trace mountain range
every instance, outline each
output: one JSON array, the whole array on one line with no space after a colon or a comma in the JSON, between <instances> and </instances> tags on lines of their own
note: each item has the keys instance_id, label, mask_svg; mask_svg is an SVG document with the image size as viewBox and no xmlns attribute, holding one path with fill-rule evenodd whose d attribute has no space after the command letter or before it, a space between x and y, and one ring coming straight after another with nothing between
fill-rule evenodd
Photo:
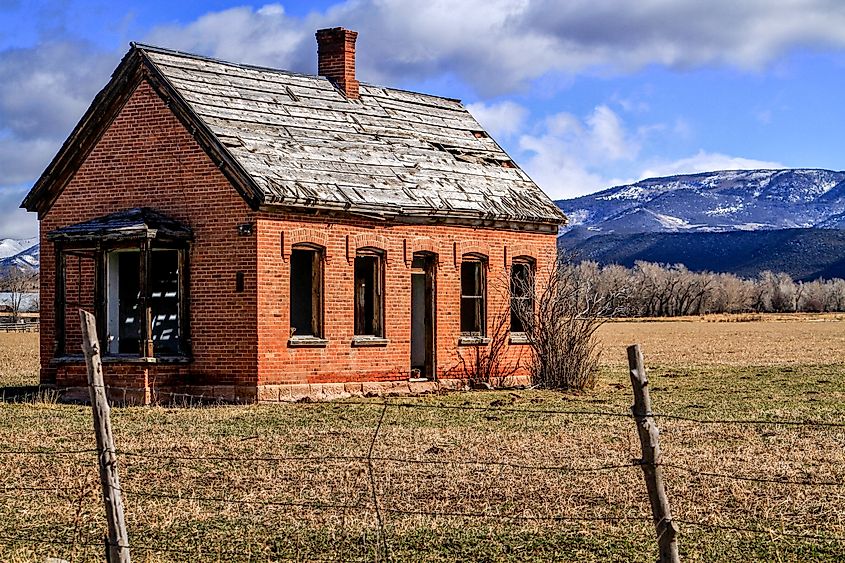
<instances>
[{"instance_id":1,"label":"mountain range","mask_svg":"<svg viewBox=\"0 0 845 563\"><path fill-rule=\"evenodd\" d=\"M0 240L0 271L13 267L23 271L31 271L38 270L40 261L40 253L39 249L38 238L33 238L29 239L4 239Z\"/></svg>"},{"instance_id":2,"label":"mountain range","mask_svg":"<svg viewBox=\"0 0 845 563\"><path fill-rule=\"evenodd\" d=\"M845 238L845 209L845 172L816 169L722 171L648 179L573 199L556 202L571 220L559 239L561 246L574 252L582 258L631 266L638 260L686 264L690 269L730 272L745 276L754 275L765 269L788 272L799 280L819 277L845 277Z\"/></svg>"}]
</instances>

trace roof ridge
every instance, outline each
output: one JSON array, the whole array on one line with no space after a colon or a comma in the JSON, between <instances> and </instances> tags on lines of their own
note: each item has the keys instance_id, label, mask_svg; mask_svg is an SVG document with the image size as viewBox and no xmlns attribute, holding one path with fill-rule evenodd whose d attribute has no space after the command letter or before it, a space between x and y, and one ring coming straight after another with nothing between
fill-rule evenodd
<instances>
[{"instance_id":1,"label":"roof ridge","mask_svg":"<svg viewBox=\"0 0 845 563\"><path fill-rule=\"evenodd\" d=\"M314 74L309 74L271 67L259 65L254 65L243 63L238 63L204 55L177 50L133 41L129 43L131 48L143 51L155 52L216 63L228 66L256 70L272 72L281 74L323 80L329 80L325 77Z\"/></svg>"},{"instance_id":2,"label":"roof ridge","mask_svg":"<svg viewBox=\"0 0 845 563\"><path fill-rule=\"evenodd\" d=\"M329 79L321 75L304 73L260 65L254 65L243 63L238 63L204 55L133 41L129 44L133 48L143 51L155 52L221 64L233 67L264 71L293 76L329 81ZM446 100L458 103L462 103L461 99L412 90L376 84L361 81L361 84L368 87L392 91L409 93L432 98Z\"/></svg>"}]
</instances>

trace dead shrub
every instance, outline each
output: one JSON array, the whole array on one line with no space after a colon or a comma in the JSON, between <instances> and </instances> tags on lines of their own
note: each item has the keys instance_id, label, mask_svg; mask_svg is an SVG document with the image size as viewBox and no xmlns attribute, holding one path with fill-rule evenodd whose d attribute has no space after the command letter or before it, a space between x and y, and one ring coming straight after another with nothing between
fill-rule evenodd
<instances>
[{"instance_id":1,"label":"dead shrub","mask_svg":"<svg viewBox=\"0 0 845 563\"><path fill-rule=\"evenodd\" d=\"M447 371L450 377L456 376L465 380L471 388L492 388L503 387L520 369L519 359L511 359L507 358L508 341L510 336L510 309L498 310L493 317L488 335L479 339L479 344L458 348L458 363Z\"/></svg>"},{"instance_id":2,"label":"dead shrub","mask_svg":"<svg viewBox=\"0 0 845 563\"><path fill-rule=\"evenodd\" d=\"M529 367L532 385L541 388L569 389L582 390L592 388L595 384L600 351L596 332L603 323L615 314L615 303L622 302L619 298L624 289L620 287L615 292L598 292L592 277L583 275L570 256L562 254L547 274L533 274L521 283L526 285L518 289L532 298L514 303L514 312L521 320L531 351Z\"/></svg>"}]
</instances>

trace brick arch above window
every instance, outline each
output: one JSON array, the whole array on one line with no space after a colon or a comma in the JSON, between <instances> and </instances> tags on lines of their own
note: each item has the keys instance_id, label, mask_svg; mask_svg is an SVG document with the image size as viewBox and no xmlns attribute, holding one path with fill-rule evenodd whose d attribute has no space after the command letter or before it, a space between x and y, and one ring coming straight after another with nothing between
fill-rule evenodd
<instances>
[{"instance_id":1,"label":"brick arch above window","mask_svg":"<svg viewBox=\"0 0 845 563\"><path fill-rule=\"evenodd\" d=\"M507 244L504 249L504 265L506 269L509 268L514 259L530 260L536 263L538 256L537 246L529 244L517 243L515 244Z\"/></svg>"},{"instance_id":2,"label":"brick arch above window","mask_svg":"<svg viewBox=\"0 0 845 563\"><path fill-rule=\"evenodd\" d=\"M351 264L354 260L358 249L363 248L367 248L376 249L384 252L386 262L389 258L389 251L388 239L384 236L373 233L360 233L355 235L347 235L346 242L346 259Z\"/></svg>"},{"instance_id":3,"label":"brick arch above window","mask_svg":"<svg viewBox=\"0 0 845 563\"><path fill-rule=\"evenodd\" d=\"M420 252L427 252L436 255L440 254L439 249L435 240L429 237L416 237L403 240L404 260L407 267L410 267L413 261L413 254Z\"/></svg>"},{"instance_id":4,"label":"brick arch above window","mask_svg":"<svg viewBox=\"0 0 845 563\"><path fill-rule=\"evenodd\" d=\"M292 248L296 245L300 245L305 244L323 248L324 255L324 259L328 261L329 257L327 252L328 246L328 234L324 231L311 228L298 228L287 232L283 231L281 237L281 250L283 261L288 261Z\"/></svg>"},{"instance_id":5,"label":"brick arch above window","mask_svg":"<svg viewBox=\"0 0 845 563\"><path fill-rule=\"evenodd\" d=\"M491 249L489 244L479 241L456 241L453 245L453 255L455 268L459 268L464 255L481 255L489 260Z\"/></svg>"}]
</instances>

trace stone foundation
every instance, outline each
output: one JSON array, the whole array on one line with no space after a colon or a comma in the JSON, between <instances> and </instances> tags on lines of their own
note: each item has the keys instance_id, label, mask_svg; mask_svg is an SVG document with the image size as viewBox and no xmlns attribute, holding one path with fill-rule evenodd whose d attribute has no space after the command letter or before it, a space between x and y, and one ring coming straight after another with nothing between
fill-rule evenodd
<instances>
[{"instance_id":1,"label":"stone foundation","mask_svg":"<svg viewBox=\"0 0 845 563\"><path fill-rule=\"evenodd\" d=\"M416 396L434 393L465 390L471 388L468 381L461 379L440 379L435 381L406 381L300 384L247 386L235 386L231 385L121 388L108 387L108 397L112 403L126 405L213 403L276 403L306 401L322 402L357 397L387 397ZM63 402L89 402L89 391L87 387L76 386L56 389ZM527 377L512 377L505 381L501 387L516 387L530 384Z\"/></svg>"}]
</instances>

